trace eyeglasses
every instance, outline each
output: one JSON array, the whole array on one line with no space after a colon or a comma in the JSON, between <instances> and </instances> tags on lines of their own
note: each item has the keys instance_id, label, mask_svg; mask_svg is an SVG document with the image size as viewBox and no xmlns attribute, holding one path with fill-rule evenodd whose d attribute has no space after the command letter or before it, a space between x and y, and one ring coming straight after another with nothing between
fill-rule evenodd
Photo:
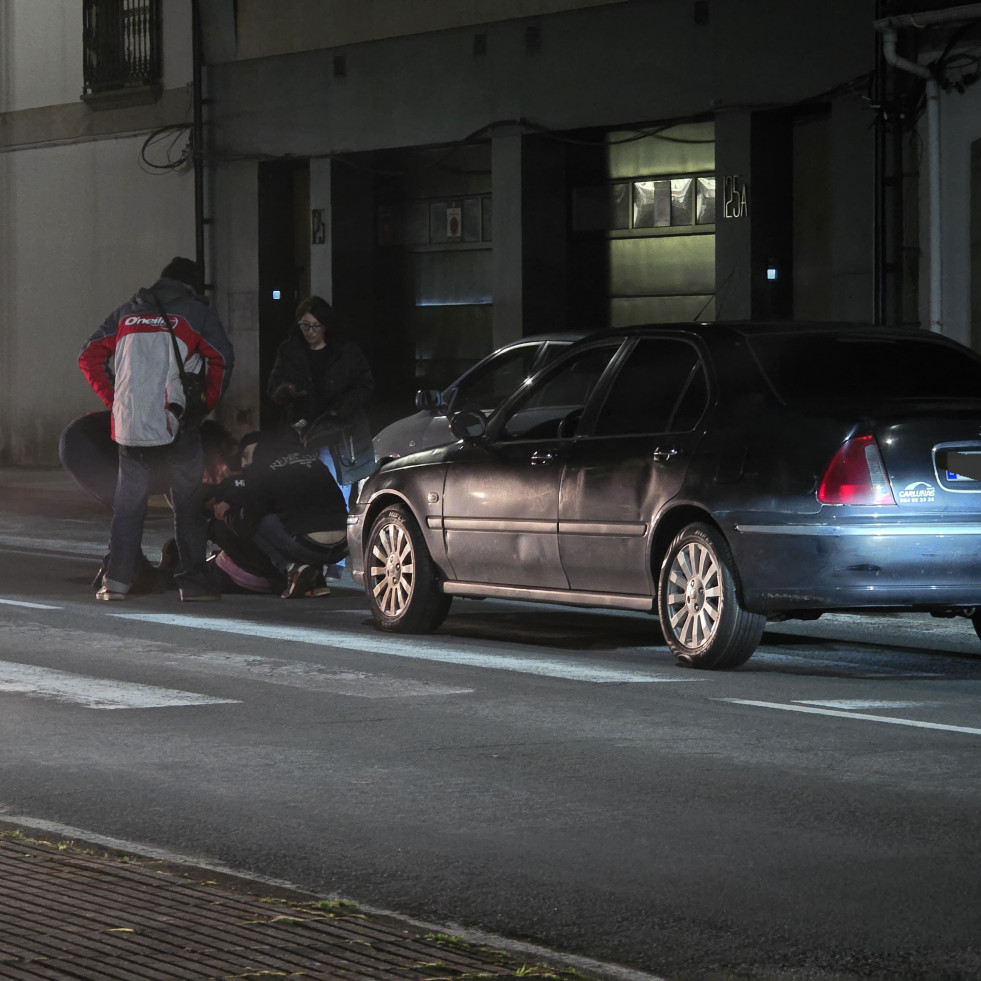
<instances>
[{"instance_id":1,"label":"eyeglasses","mask_svg":"<svg viewBox=\"0 0 981 981\"><path fill-rule=\"evenodd\" d=\"M302 330L307 331L323 330L324 329L323 325L317 322L312 323L301 321L297 324Z\"/></svg>"}]
</instances>

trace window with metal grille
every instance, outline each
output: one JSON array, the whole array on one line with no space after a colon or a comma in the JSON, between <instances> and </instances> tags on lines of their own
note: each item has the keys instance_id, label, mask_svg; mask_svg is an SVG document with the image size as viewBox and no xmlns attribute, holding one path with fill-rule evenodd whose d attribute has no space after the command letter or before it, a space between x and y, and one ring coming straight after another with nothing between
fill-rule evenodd
<instances>
[{"instance_id":1,"label":"window with metal grille","mask_svg":"<svg viewBox=\"0 0 981 981\"><path fill-rule=\"evenodd\" d=\"M158 85L161 80L161 51L160 0L84 0L83 15L84 79L84 96Z\"/></svg>"}]
</instances>

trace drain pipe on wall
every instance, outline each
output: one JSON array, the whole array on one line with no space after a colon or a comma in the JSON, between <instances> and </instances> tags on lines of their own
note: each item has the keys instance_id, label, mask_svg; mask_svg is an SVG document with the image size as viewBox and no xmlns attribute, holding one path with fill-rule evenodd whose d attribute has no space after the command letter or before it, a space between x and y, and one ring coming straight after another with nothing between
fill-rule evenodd
<instances>
[{"instance_id":1,"label":"drain pipe on wall","mask_svg":"<svg viewBox=\"0 0 981 981\"><path fill-rule=\"evenodd\" d=\"M939 101L940 89L939 80L928 66L901 57L896 50L898 30L905 27L920 28L939 24L969 21L981 17L981 4L970 4L961 7L888 17L874 22L874 28L883 35L883 56L890 65L925 79L928 180L929 330L942 334L941 181L941 151Z\"/></svg>"}]
</instances>

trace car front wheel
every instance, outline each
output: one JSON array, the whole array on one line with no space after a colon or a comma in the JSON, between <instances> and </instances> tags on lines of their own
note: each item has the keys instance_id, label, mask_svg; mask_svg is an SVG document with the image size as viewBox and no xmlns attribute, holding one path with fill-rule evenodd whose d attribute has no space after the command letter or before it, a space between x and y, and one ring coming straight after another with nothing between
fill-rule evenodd
<instances>
[{"instance_id":1,"label":"car front wheel","mask_svg":"<svg viewBox=\"0 0 981 981\"><path fill-rule=\"evenodd\" d=\"M733 561L729 547L717 530L705 524L697 523L685 527L672 541L661 567L658 590L658 613L665 640L679 662L686 666L707 669L733 669L746 662L758 646L766 621L764 616L747 611L741 605L736 586Z\"/></svg>"},{"instance_id":2,"label":"car front wheel","mask_svg":"<svg viewBox=\"0 0 981 981\"><path fill-rule=\"evenodd\" d=\"M406 633L426 633L434 630L444 621L452 599L439 592L436 571L417 523L404 505L394 505L385 509L372 524L365 554L365 583L372 614L378 626L383 630Z\"/></svg>"}]
</instances>

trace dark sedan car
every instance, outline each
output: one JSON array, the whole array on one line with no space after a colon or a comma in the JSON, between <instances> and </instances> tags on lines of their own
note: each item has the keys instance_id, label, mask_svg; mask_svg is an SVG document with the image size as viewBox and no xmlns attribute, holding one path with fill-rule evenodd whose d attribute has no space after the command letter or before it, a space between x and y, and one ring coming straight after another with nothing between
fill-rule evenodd
<instances>
[{"instance_id":1,"label":"dark sedan car","mask_svg":"<svg viewBox=\"0 0 981 981\"><path fill-rule=\"evenodd\" d=\"M519 388L490 418L464 411L451 419L457 442L385 464L366 483L348 521L352 575L364 584L377 625L389 631L430 632L442 622L453 596L495 597L657 613L666 642L681 664L704 668L734 668L752 656L768 618L814 617L825 611L919 610L974 617L981 600L981 358L952 340L923 331L836 325L719 324L643 326L594 335L576 344Z\"/></svg>"}]
</instances>

